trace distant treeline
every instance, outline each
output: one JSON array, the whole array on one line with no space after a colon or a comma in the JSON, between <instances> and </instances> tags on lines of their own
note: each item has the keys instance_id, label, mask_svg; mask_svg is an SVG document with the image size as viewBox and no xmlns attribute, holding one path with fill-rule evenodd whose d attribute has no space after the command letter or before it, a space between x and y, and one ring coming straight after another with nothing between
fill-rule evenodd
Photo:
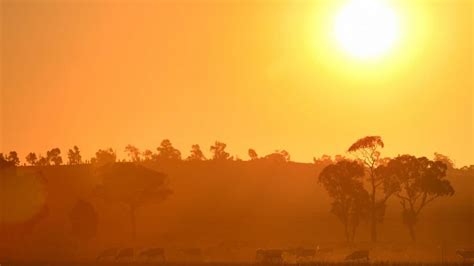
<instances>
[{"instance_id":1,"label":"distant treeline","mask_svg":"<svg viewBox=\"0 0 474 266\"><path fill-rule=\"evenodd\" d=\"M141 150L133 145L127 145L124 150L127 154L128 158L122 160L118 159L116 151L111 148L99 149L91 159L84 159L81 154L79 147L75 146L67 151L67 161L64 161L61 150L56 148L46 151L46 155L38 154L34 152L28 153L23 164L16 151L11 151L7 154L0 153L0 165L18 166L23 165L37 166L58 165L69 164L67 165L90 164L104 164L112 162L135 162L169 160L204 161L205 160L234 160L238 161L243 160L236 156L232 156L226 150L227 144L217 141L209 148L212 157L207 158L201 149L200 145L196 144L192 145L189 155L183 158L181 151L175 148L169 139L164 139L155 152L149 149ZM255 149L250 148L248 151L249 160L257 160L262 159L271 160L277 162L289 162L291 157L288 151L284 150L275 150L275 152L263 156L259 156ZM314 163L320 165L328 165L332 163L347 159L345 155L337 155L333 157L328 155L324 155L319 158L313 158ZM433 160L444 162L450 168L455 168L455 164L448 156L435 152ZM469 165L458 168L465 170L474 169L474 165ZM379 159L383 161L387 161L391 159L387 157Z\"/></svg>"},{"instance_id":2,"label":"distant treeline","mask_svg":"<svg viewBox=\"0 0 474 266\"><path fill-rule=\"evenodd\" d=\"M206 158L199 145L197 144L192 145L190 155L184 158L179 150L174 147L169 139L164 139L156 150L156 153L148 149L141 151L136 147L132 145L127 145L124 150L129 157L120 162L136 162L149 161L172 160L200 161L209 160L242 160L237 157L231 156L226 150L227 145L222 142L216 141L214 145L210 146L210 150L212 154L212 158ZM116 152L112 148L100 149L94 154L96 155L88 160L84 160L81 154L79 147L75 146L67 151L67 160L66 164L70 165L87 164L103 164L120 161L117 156ZM61 150L58 148L54 148L46 152L45 156L31 151L26 157L24 165L38 166L57 165L63 165L64 161L61 155ZM249 149L248 154L251 160L262 159L269 159L281 162L286 162L290 161L290 154L285 150L276 150L275 152L260 158L254 149ZM0 163L4 165L19 166L21 162L16 151L12 151L7 154L0 153Z\"/></svg>"}]
</instances>

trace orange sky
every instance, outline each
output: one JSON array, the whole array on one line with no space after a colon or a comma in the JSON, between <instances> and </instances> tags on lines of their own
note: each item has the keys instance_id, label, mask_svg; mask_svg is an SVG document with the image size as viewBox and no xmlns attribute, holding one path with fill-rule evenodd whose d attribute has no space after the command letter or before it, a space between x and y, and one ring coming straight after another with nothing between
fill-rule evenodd
<instances>
[{"instance_id":1,"label":"orange sky","mask_svg":"<svg viewBox=\"0 0 474 266\"><path fill-rule=\"evenodd\" d=\"M121 155L126 144L154 150L163 138L170 138L174 145L187 155L191 145L197 143L206 151L214 140L226 142L230 153L246 159L248 147L255 148L260 155L279 149L287 149L295 161L310 161L314 155L343 153L356 138L368 135L381 135L386 143L385 155L390 156L405 153L430 156L436 151L450 155L461 165L473 163L473 106L472 1L407 1L400 5L400 14L407 17L405 29L413 37L406 37L393 54L373 63L356 63L345 57L331 43L329 25L336 5L331 1L223 1L59 1L26 1L2 0L1 5L2 43L1 120L0 151L18 150L22 160L28 151L42 152L58 146L64 151L77 144L88 158L99 148L113 147Z\"/></svg>"}]
</instances>

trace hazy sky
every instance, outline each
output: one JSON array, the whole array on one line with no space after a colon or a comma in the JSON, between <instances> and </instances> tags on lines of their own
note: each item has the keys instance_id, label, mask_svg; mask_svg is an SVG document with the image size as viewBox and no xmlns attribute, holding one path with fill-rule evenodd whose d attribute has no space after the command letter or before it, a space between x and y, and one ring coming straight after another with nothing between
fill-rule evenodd
<instances>
[{"instance_id":1,"label":"hazy sky","mask_svg":"<svg viewBox=\"0 0 474 266\"><path fill-rule=\"evenodd\" d=\"M57 0L53 1L1 0L2 41L1 64L1 151L17 150L23 159L28 151L43 153L48 149L59 146L63 151L77 144L88 158L98 149L112 147L121 155L126 144L133 144L142 149L155 149L163 138L169 138L186 157L192 144L199 143L208 155L208 146L215 140L226 142L230 153L246 159L248 147L254 148L261 155L280 149L287 149L295 161L311 161L313 156L344 153L353 141L365 135L381 135L386 143L385 155L391 156L403 153L431 156L436 151L450 155L461 165L473 162L473 108L472 1L392 1L404 25L401 29L402 38L391 54L372 62L357 62L343 54L331 39L331 22L337 11L337 1L130 1Z\"/></svg>"}]
</instances>

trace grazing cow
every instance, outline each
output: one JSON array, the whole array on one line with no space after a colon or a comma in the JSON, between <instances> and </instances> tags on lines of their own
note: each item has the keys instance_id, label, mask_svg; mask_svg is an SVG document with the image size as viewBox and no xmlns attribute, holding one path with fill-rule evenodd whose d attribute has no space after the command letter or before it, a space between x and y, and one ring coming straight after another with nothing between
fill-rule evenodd
<instances>
[{"instance_id":1,"label":"grazing cow","mask_svg":"<svg viewBox=\"0 0 474 266\"><path fill-rule=\"evenodd\" d=\"M364 260L369 260L369 251L367 250L357 250L345 257L345 261L349 261Z\"/></svg>"},{"instance_id":2,"label":"grazing cow","mask_svg":"<svg viewBox=\"0 0 474 266\"><path fill-rule=\"evenodd\" d=\"M163 248L152 248L148 249L141 251L139 256L141 257L145 257L146 259L153 260L158 260L158 259L163 262L165 262L165 253Z\"/></svg>"},{"instance_id":3,"label":"grazing cow","mask_svg":"<svg viewBox=\"0 0 474 266\"><path fill-rule=\"evenodd\" d=\"M116 248L109 248L111 249L107 249L100 253L96 259L97 260L101 260L109 258L113 258L117 255L118 249Z\"/></svg>"},{"instance_id":4,"label":"grazing cow","mask_svg":"<svg viewBox=\"0 0 474 266\"><path fill-rule=\"evenodd\" d=\"M315 256L318 257L319 260L323 259L327 259L331 257L332 253L335 250L331 247L322 247L318 245L317 245L316 250L316 252Z\"/></svg>"},{"instance_id":5,"label":"grazing cow","mask_svg":"<svg viewBox=\"0 0 474 266\"><path fill-rule=\"evenodd\" d=\"M314 249L297 248L295 249L290 249L286 251L289 255L293 256L297 259L309 259L313 258L316 254L316 250Z\"/></svg>"},{"instance_id":6,"label":"grazing cow","mask_svg":"<svg viewBox=\"0 0 474 266\"><path fill-rule=\"evenodd\" d=\"M134 249L132 248L125 248L121 250L120 250L117 255L116 254L115 260L128 259L133 259L134 255Z\"/></svg>"},{"instance_id":7,"label":"grazing cow","mask_svg":"<svg viewBox=\"0 0 474 266\"><path fill-rule=\"evenodd\" d=\"M282 254L283 254L283 250L277 249L272 249L266 250L260 249L256 251L256 261L260 263L265 263L278 264L283 263L283 259Z\"/></svg>"},{"instance_id":8,"label":"grazing cow","mask_svg":"<svg viewBox=\"0 0 474 266\"><path fill-rule=\"evenodd\" d=\"M456 253L462 258L464 262L472 260L474 260L474 250L467 250L461 249L463 250L457 250Z\"/></svg>"}]
</instances>

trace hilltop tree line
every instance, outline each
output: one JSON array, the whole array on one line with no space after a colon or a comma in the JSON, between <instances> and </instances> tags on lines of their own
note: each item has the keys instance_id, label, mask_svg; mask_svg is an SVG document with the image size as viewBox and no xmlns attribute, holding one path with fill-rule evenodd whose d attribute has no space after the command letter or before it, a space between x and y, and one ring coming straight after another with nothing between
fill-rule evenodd
<instances>
[{"instance_id":1,"label":"hilltop tree line","mask_svg":"<svg viewBox=\"0 0 474 266\"><path fill-rule=\"evenodd\" d=\"M128 157L125 161L134 162L144 162L149 161L172 160L200 161L209 160L241 160L237 157L232 156L226 150L227 144L217 141L210 146L211 158L206 158L199 144L195 144L191 146L190 154L185 158L183 158L181 152L173 146L169 139L164 139L155 152L148 149L142 151L134 145L127 145L124 150ZM79 147L75 146L67 151L67 161L64 162L61 155L61 150L58 148L54 148L46 152L46 156L30 152L25 158L25 165L36 166L61 165L65 163L69 165L90 164L104 164L118 161L116 152L111 148L103 149L99 149L90 160L83 160ZM278 150L260 158L254 149L249 149L248 154L251 160L266 159L281 162L286 162L290 161L290 154L285 150ZM6 155L0 152L0 163L7 164L14 166L19 166L21 162L16 151L12 151Z\"/></svg>"},{"instance_id":2,"label":"hilltop tree line","mask_svg":"<svg viewBox=\"0 0 474 266\"><path fill-rule=\"evenodd\" d=\"M201 149L200 145L196 144L192 145L188 157L183 157L181 152L173 146L169 139L164 139L154 153L151 149L141 150L135 146L131 145L127 145L124 150L128 158L121 162L139 162L169 160L201 161L210 160L241 160L239 157L230 155L226 150L227 144L217 141L210 147L211 157L207 158ZM32 152L28 153L23 164L23 165L38 166L61 165L65 164L70 165L88 164L118 162L116 151L111 148L103 149L99 149L91 159L85 161L78 146L75 146L67 151L67 161L63 160L61 149L56 148L46 151L46 156ZM271 160L277 162L289 162L291 157L288 151L284 150L275 150L274 152L264 156L259 156L255 150L250 147L248 154L250 160ZM21 166L21 161L16 151L11 151L7 154L0 153L0 164L4 165L17 166ZM337 155L333 158L328 155L324 155L319 158L313 158L314 163L319 166L323 167L335 162L348 159L345 155ZM435 152L433 160L442 162L446 164L448 168L455 168L454 162L448 156ZM474 165L461 167L462 170L470 170L474 169ZM385 161L391 160L389 158L378 158L378 160Z\"/></svg>"}]
</instances>

